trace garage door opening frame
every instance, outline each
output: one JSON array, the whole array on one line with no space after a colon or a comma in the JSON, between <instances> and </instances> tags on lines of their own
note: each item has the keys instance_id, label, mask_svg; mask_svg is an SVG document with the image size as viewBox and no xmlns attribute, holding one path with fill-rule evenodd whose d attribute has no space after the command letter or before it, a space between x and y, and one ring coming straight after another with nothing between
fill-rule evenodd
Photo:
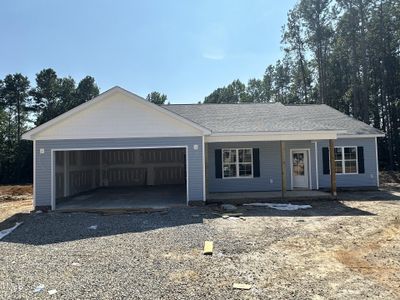
<instances>
[{"instance_id":1,"label":"garage door opening frame","mask_svg":"<svg viewBox=\"0 0 400 300\"><path fill-rule=\"evenodd\" d=\"M55 180L55 152L59 152L64 151L62 152L73 151L89 151L112 150L125 150L156 149L185 149L186 169L186 204L190 203L189 202L189 166L188 149L187 145L165 146L161 146L139 147L103 147L69 148L51 149L51 209L54 210L56 209Z\"/></svg>"}]
</instances>

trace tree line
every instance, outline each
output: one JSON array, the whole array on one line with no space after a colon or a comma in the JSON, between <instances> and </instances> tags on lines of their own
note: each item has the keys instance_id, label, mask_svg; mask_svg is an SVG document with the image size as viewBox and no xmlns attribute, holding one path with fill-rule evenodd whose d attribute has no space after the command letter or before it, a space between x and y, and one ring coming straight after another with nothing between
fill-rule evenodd
<instances>
[{"instance_id":1,"label":"tree line","mask_svg":"<svg viewBox=\"0 0 400 300\"><path fill-rule=\"evenodd\" d=\"M289 11L287 21L282 30L282 58L267 67L262 78L252 78L245 84L238 80L217 89L204 99L204 103L259 103L276 101L288 104L324 103L384 131L386 136L379 140L379 148L381 167L400 170L400 2L396 0L299 0L293 9ZM20 140L22 133L30 128L41 124L100 94L94 77L88 76L77 82L72 77L59 77L53 69L45 69L36 74L35 82L33 86L28 78L20 73L10 74L0 80L0 183L32 182L32 142ZM167 96L157 92L151 92L146 99L151 102L160 105L167 101Z\"/></svg>"},{"instance_id":2,"label":"tree line","mask_svg":"<svg viewBox=\"0 0 400 300\"><path fill-rule=\"evenodd\" d=\"M32 183L33 167L32 141L21 140L22 134L33 127L38 126L81 104L99 95L99 88L92 76L86 76L77 83L72 77L59 77L52 68L42 70L36 74L34 87L26 76L19 73L6 75L4 79L0 79L0 184L19 183ZM158 105L164 104L167 100L167 96L158 92L152 92L147 95L147 100Z\"/></svg>"},{"instance_id":3,"label":"tree line","mask_svg":"<svg viewBox=\"0 0 400 300\"><path fill-rule=\"evenodd\" d=\"M385 138L379 139L380 166L389 169L400 169L400 4L398 0L301 0L288 12L287 21L282 30L282 57L274 64L267 66L263 78L252 78L245 84L238 79L226 86L218 88L204 99L204 103L257 103L278 101L287 104L326 104L377 128L385 132Z\"/></svg>"},{"instance_id":4,"label":"tree line","mask_svg":"<svg viewBox=\"0 0 400 300\"><path fill-rule=\"evenodd\" d=\"M88 101L99 94L99 89L93 77L87 76L77 83L74 79L70 77L60 78L53 69L45 69L36 74L36 85L32 87L28 77L19 73L6 75L0 82L0 183L23 183L32 181L32 142L21 140L22 134L30 128L42 124L84 102Z\"/></svg>"}]
</instances>

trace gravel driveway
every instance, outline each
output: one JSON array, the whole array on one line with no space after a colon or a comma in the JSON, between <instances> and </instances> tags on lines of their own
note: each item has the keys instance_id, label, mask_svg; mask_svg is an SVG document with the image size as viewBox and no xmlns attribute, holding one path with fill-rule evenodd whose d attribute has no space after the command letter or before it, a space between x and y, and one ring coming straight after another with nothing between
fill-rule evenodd
<instances>
[{"instance_id":1,"label":"gravel driveway","mask_svg":"<svg viewBox=\"0 0 400 300\"><path fill-rule=\"evenodd\" d=\"M335 202L321 201L312 203L313 209L291 212L278 211L268 208L239 208L245 218L222 218L215 213L215 207L190 208L174 208L165 213L108 215L77 213L63 213L29 214L23 217L24 224L0 242L0 299L290 299L322 299L329 298L352 299L396 299L399 295L399 238L400 226L395 221L400 212L400 201L379 201ZM385 253L363 251L366 260L371 255L370 263L383 264L372 260L377 256L392 260L391 271L386 277L387 281L383 282L373 273L364 273L347 264L345 259L352 250L367 246L375 240L379 242L379 249ZM201 255L205 239L214 241L214 256ZM232 283L247 283L253 287L247 291L232 289ZM391 240L379 241L387 228L390 228ZM45 285L42 291L34 293L34 289L41 284ZM49 296L49 291L55 289L57 293ZM97 224L97 230L88 228Z\"/></svg>"}]
</instances>

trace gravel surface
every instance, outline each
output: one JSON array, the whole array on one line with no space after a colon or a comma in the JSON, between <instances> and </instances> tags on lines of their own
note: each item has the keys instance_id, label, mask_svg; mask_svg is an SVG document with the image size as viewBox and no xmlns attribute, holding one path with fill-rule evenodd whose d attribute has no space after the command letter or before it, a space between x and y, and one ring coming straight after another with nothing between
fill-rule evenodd
<instances>
[{"instance_id":1,"label":"gravel surface","mask_svg":"<svg viewBox=\"0 0 400 300\"><path fill-rule=\"evenodd\" d=\"M312 209L290 212L264 208L238 207L244 217L221 218L214 207L190 208L174 208L164 213L107 215L78 213L56 213L26 214L20 227L0 242L0 299L292 299L366 299L398 299L400 292L399 240L400 224L396 219L400 212L400 201L380 201L335 202L321 201L312 204ZM387 266L391 271L384 274L366 273L354 265L359 262L350 254L360 249L370 269L376 264ZM210 256L201 255L205 240L214 241L214 254ZM233 290L232 283L244 283L253 286L250 290ZM44 289L35 293L35 288L42 284ZM97 230L88 228L97 224Z\"/></svg>"}]
</instances>

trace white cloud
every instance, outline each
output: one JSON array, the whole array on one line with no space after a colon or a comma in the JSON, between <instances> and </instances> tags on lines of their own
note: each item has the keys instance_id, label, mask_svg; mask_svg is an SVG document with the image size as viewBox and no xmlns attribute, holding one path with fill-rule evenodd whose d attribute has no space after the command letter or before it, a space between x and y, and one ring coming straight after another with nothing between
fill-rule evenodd
<instances>
[{"instance_id":1,"label":"white cloud","mask_svg":"<svg viewBox=\"0 0 400 300\"><path fill-rule=\"evenodd\" d=\"M202 53L203 58L209 59L212 60L221 60L225 58L225 55L223 51L206 51Z\"/></svg>"},{"instance_id":2,"label":"white cloud","mask_svg":"<svg viewBox=\"0 0 400 300\"><path fill-rule=\"evenodd\" d=\"M226 51L228 44L228 33L226 27L221 23L216 22L212 22L207 24L207 25L203 27L201 32L198 36L198 42L202 57L206 59L215 60L223 60L226 56Z\"/></svg>"}]
</instances>

